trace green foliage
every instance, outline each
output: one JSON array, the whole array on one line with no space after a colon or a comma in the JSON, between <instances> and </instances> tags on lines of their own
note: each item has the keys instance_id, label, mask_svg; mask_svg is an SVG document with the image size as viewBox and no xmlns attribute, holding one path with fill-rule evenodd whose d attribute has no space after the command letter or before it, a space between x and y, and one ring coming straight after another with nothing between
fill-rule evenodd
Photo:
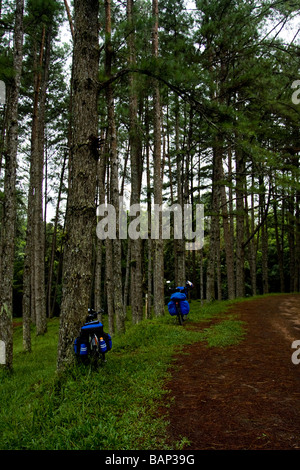
<instances>
[{"instance_id":1,"label":"green foliage","mask_svg":"<svg viewBox=\"0 0 300 470\"><path fill-rule=\"evenodd\" d=\"M28 20L27 20L30 25L33 21L36 24L40 23L45 24L51 24L54 16L58 14L58 12L62 13L64 7L60 3L55 0L27 0L27 10L29 13Z\"/></svg>"},{"instance_id":2,"label":"green foliage","mask_svg":"<svg viewBox=\"0 0 300 470\"><path fill-rule=\"evenodd\" d=\"M4 81L6 83L13 78L14 74L13 72L12 61L12 56L10 52L0 53L0 80Z\"/></svg>"}]
</instances>

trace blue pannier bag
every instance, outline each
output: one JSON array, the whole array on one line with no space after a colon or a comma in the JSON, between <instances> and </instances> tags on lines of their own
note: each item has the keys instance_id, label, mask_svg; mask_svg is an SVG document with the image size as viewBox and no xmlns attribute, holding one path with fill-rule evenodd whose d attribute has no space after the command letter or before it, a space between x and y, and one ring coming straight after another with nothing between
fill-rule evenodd
<instances>
[{"instance_id":1,"label":"blue pannier bag","mask_svg":"<svg viewBox=\"0 0 300 470\"><path fill-rule=\"evenodd\" d=\"M176 292L172 294L170 298L172 299L170 300L177 300L181 301L186 300L186 295L184 293L178 292Z\"/></svg>"},{"instance_id":2,"label":"blue pannier bag","mask_svg":"<svg viewBox=\"0 0 300 470\"><path fill-rule=\"evenodd\" d=\"M108 351L110 351L112 348L112 339L110 335L111 334L105 333L103 333L103 337L106 344L107 350Z\"/></svg>"},{"instance_id":3,"label":"blue pannier bag","mask_svg":"<svg viewBox=\"0 0 300 470\"><path fill-rule=\"evenodd\" d=\"M177 292L173 293L170 298L171 299L169 303L168 304L168 310L171 316L175 316L177 313L176 306L175 302L178 301L180 302L180 307L182 315L186 315L188 314L190 310L190 306L187 300L184 287L177 287Z\"/></svg>"},{"instance_id":4,"label":"blue pannier bag","mask_svg":"<svg viewBox=\"0 0 300 470\"><path fill-rule=\"evenodd\" d=\"M190 306L187 300L185 300L180 302L180 306L182 314L182 315L186 315L188 314L190 310Z\"/></svg>"},{"instance_id":5,"label":"blue pannier bag","mask_svg":"<svg viewBox=\"0 0 300 470\"><path fill-rule=\"evenodd\" d=\"M77 337L74 342L74 351L76 355L80 356L84 356L88 354L88 348L86 343L82 342L82 338L81 337Z\"/></svg>"},{"instance_id":6,"label":"blue pannier bag","mask_svg":"<svg viewBox=\"0 0 300 470\"><path fill-rule=\"evenodd\" d=\"M183 300L177 299L180 303L180 307L182 315L186 315L188 314L190 310L190 306L187 300ZM168 310L171 316L173 316L177 315L176 305L175 300L171 300L168 304Z\"/></svg>"},{"instance_id":7,"label":"blue pannier bag","mask_svg":"<svg viewBox=\"0 0 300 470\"><path fill-rule=\"evenodd\" d=\"M168 310L171 316L175 316L177 313L176 309L176 305L174 301L170 301L168 304Z\"/></svg>"},{"instance_id":8,"label":"blue pannier bag","mask_svg":"<svg viewBox=\"0 0 300 470\"><path fill-rule=\"evenodd\" d=\"M89 334L96 334L97 337L99 337L103 335L103 324L99 321L92 321L94 322L89 322L84 324L81 328L81 332L82 336L88 337Z\"/></svg>"},{"instance_id":9,"label":"blue pannier bag","mask_svg":"<svg viewBox=\"0 0 300 470\"><path fill-rule=\"evenodd\" d=\"M78 336L76 339L75 337L74 346L74 351L76 355L79 354L80 349L79 338Z\"/></svg>"},{"instance_id":10,"label":"blue pannier bag","mask_svg":"<svg viewBox=\"0 0 300 470\"><path fill-rule=\"evenodd\" d=\"M86 356L89 352L88 343L89 345L89 337L95 335L96 335L98 339L103 338L103 343L104 341L106 347L102 346L102 352L106 352L112 350L112 340L111 336L103 331L103 324L97 320L93 322L87 322L81 327L80 336L75 339L74 344L74 351L77 356Z\"/></svg>"}]
</instances>

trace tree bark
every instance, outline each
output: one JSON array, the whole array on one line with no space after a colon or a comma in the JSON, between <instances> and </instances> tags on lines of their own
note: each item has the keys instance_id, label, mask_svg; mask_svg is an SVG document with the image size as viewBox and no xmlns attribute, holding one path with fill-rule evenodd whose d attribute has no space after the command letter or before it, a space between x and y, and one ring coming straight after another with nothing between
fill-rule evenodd
<instances>
[{"instance_id":1,"label":"tree bark","mask_svg":"<svg viewBox=\"0 0 300 470\"><path fill-rule=\"evenodd\" d=\"M218 255L220 251L219 244L220 246L220 172L219 174L220 165L218 162L219 155L215 148L213 150L213 164L212 187L211 219L210 228L210 241L208 258L207 275L206 300L210 301L214 300L218 297L218 293L216 296L216 275L217 271Z\"/></svg>"},{"instance_id":2,"label":"tree bark","mask_svg":"<svg viewBox=\"0 0 300 470\"><path fill-rule=\"evenodd\" d=\"M280 291L282 294L285 290L284 273L283 253L283 249L280 238L279 231L279 225L277 207L277 201L274 200L273 206L274 220L275 231L276 245L278 260L279 271L280 285Z\"/></svg>"},{"instance_id":3,"label":"tree bark","mask_svg":"<svg viewBox=\"0 0 300 470\"><path fill-rule=\"evenodd\" d=\"M103 302L102 277L103 241L96 237L95 247L96 251L95 276L94 301L94 307L97 312L103 307L102 302ZM101 204L105 203L105 181L106 161L104 149L101 153L99 162L98 163L98 171L97 175L98 181L98 194L97 203ZM101 320L101 314L99 319Z\"/></svg>"},{"instance_id":4,"label":"tree bark","mask_svg":"<svg viewBox=\"0 0 300 470\"><path fill-rule=\"evenodd\" d=\"M224 177L223 162L222 158L223 156L223 152L219 140L217 140L215 149L216 157L216 165L219 167L218 174L220 189L220 195L221 209L223 221L224 242L224 246L226 258L227 285L228 295L229 299L235 299L235 290L234 267L234 250L232 242L232 238L230 232L230 225L228 211L227 200L225 188L225 184L223 183Z\"/></svg>"},{"instance_id":5,"label":"tree bark","mask_svg":"<svg viewBox=\"0 0 300 470\"><path fill-rule=\"evenodd\" d=\"M119 187L117 139L117 134L115 118L114 99L112 84L109 84L106 88L106 100L108 120L108 131L110 166L110 200L116 211L116 238L112 240L113 258L113 264L114 268L113 272L114 302L114 311L116 322L116 327L118 332L125 332L125 322L123 304L123 290L122 281L121 258L122 255L121 242L119 235ZM106 26L106 52L105 56L106 64L106 72L107 78L111 76L112 55L111 34L111 0L105 0Z\"/></svg>"},{"instance_id":6,"label":"tree bark","mask_svg":"<svg viewBox=\"0 0 300 470\"><path fill-rule=\"evenodd\" d=\"M31 320L36 324L36 335L43 334L47 331L46 314L46 301L45 282L44 259L45 241L44 232L43 209L43 185L44 163L44 140L45 118L45 105L49 74L51 41L52 30L51 25L47 30L44 24L42 31L40 50L38 56L36 46L34 49L34 64L35 68L33 110L31 136L31 149L30 178L28 198L26 241L24 265L23 284L23 345L25 350L30 350L30 343L29 338Z\"/></svg>"},{"instance_id":7,"label":"tree bark","mask_svg":"<svg viewBox=\"0 0 300 470\"><path fill-rule=\"evenodd\" d=\"M36 118L37 120L37 131L35 137L34 150L35 154L32 162L35 166L34 195L34 236L33 240L34 246L34 300L36 323L36 335L43 334L47 331L46 312L45 272L45 239L43 213L43 188L44 166L44 153L45 141L44 137L45 129L45 113L46 99L49 75L50 59L52 29L51 26L43 29L43 35L45 51L41 56L40 66L43 66L43 74L41 78L41 83L40 90L37 90L38 110Z\"/></svg>"},{"instance_id":8,"label":"tree bark","mask_svg":"<svg viewBox=\"0 0 300 470\"><path fill-rule=\"evenodd\" d=\"M244 259L244 225L245 221L244 204L244 179L243 175L245 170L244 156L240 150L236 149L236 297L245 297L245 282Z\"/></svg>"},{"instance_id":9,"label":"tree bark","mask_svg":"<svg viewBox=\"0 0 300 470\"><path fill-rule=\"evenodd\" d=\"M183 212L184 202L183 172L183 162L179 144L179 111L180 113L179 104L179 100L177 94L175 97L175 138L176 160L176 168L177 190L177 201ZM175 282L177 286L181 286L185 285L186 279L185 252L185 243L184 236L181 237L183 238L174 240L175 249L175 253L176 273ZM182 220L182 235L183 233L183 226L184 222Z\"/></svg>"},{"instance_id":10,"label":"tree bark","mask_svg":"<svg viewBox=\"0 0 300 470\"><path fill-rule=\"evenodd\" d=\"M131 183L131 205L140 204L141 181L142 171L142 160L139 123L138 122L138 101L136 87L136 74L129 74L129 104L130 126L129 136L130 140ZM131 262L131 303L132 319L134 323L140 322L143 317L143 303L142 280L142 242L140 238L130 240ZM134 20L133 7L133 0L127 0L127 16L129 31L128 39L129 59L128 58L129 67L136 65L135 48Z\"/></svg>"},{"instance_id":11,"label":"tree bark","mask_svg":"<svg viewBox=\"0 0 300 470\"><path fill-rule=\"evenodd\" d=\"M92 257L93 245L96 223L96 212L95 201L98 152L98 71L99 65L98 24L99 0L74 0L74 53L73 57L74 65L73 88L73 121L74 125L71 170L72 175L68 198L68 208L66 216L66 242L64 251L63 272L63 287L59 336L57 369L61 371L74 362L73 345L75 337L79 334L80 328L85 320L89 307L92 270Z\"/></svg>"},{"instance_id":12,"label":"tree bark","mask_svg":"<svg viewBox=\"0 0 300 470\"><path fill-rule=\"evenodd\" d=\"M256 262L257 254L255 238L253 237L250 242L249 249L249 255L250 271L251 281L252 291L252 295L255 296L257 292L256 268ZM254 233L255 220L254 201L254 195L252 190L251 197L251 232ZM254 174L252 174L252 186L254 189Z\"/></svg>"},{"instance_id":13,"label":"tree bark","mask_svg":"<svg viewBox=\"0 0 300 470\"><path fill-rule=\"evenodd\" d=\"M146 104L145 122L146 138L146 168L147 190L147 205L148 227L147 254L148 263L147 272L147 291L146 314L146 318L151 318L153 302L153 255L151 233L151 214L152 198L151 185L150 162L150 147L149 136L150 132L149 125L149 112L148 101Z\"/></svg>"},{"instance_id":14,"label":"tree bark","mask_svg":"<svg viewBox=\"0 0 300 470\"><path fill-rule=\"evenodd\" d=\"M266 206L264 177L262 173L259 178L260 190L259 200L260 206L260 215L262 223L261 226L261 239L262 261L262 276L263 290L263 294L267 294L269 292L268 271L268 238L267 223L267 219L265 216Z\"/></svg>"},{"instance_id":15,"label":"tree bark","mask_svg":"<svg viewBox=\"0 0 300 470\"><path fill-rule=\"evenodd\" d=\"M294 192L293 188L289 189L290 194L288 195L287 210L287 218L288 232L287 234L289 250L289 275L290 279L289 286L289 292L294 292L294 282L296 269L295 262L295 218L294 213L295 211Z\"/></svg>"},{"instance_id":16,"label":"tree bark","mask_svg":"<svg viewBox=\"0 0 300 470\"><path fill-rule=\"evenodd\" d=\"M299 293L300 289L300 194L299 187L296 191L295 197L296 201L295 220L295 245L296 243L295 250L295 266L294 287L294 291ZM298 160L298 172L299 170L299 158Z\"/></svg>"},{"instance_id":17,"label":"tree bark","mask_svg":"<svg viewBox=\"0 0 300 470\"><path fill-rule=\"evenodd\" d=\"M13 331L12 327L13 307L13 291L12 286L13 282L14 268L15 235L16 221L16 175L17 161L18 139L18 110L20 85L22 69L23 53L23 20L24 0L16 0L14 36L13 64L14 72L8 92L7 129L5 145L5 165L4 188L4 200L1 239L1 265L0 300L0 340L5 344L5 357L1 358L1 364L8 369L12 370L13 364Z\"/></svg>"},{"instance_id":18,"label":"tree bark","mask_svg":"<svg viewBox=\"0 0 300 470\"><path fill-rule=\"evenodd\" d=\"M52 305L52 287L53 275L55 256L57 237L57 230L59 218L59 212L61 200L62 188L64 179L67 157L66 152L63 159L62 169L61 171L59 187L57 199L57 203L55 216L54 223L52 239L50 260L49 267L48 281L47 292L47 302L48 308L47 306L48 314L49 318L52 318L53 314Z\"/></svg>"},{"instance_id":19,"label":"tree bark","mask_svg":"<svg viewBox=\"0 0 300 470\"><path fill-rule=\"evenodd\" d=\"M161 163L161 116L160 95L159 82L154 79L153 82L153 114L154 136L154 149L153 153L154 163L154 203L161 208L162 202L162 186ZM153 241L154 254L153 267L154 299L154 311L156 316L160 316L164 314L164 261L163 250L162 229L161 218L160 216L159 225L159 238L154 240ZM153 58L157 60L158 54L158 0L152 0L152 7L153 27L152 32L152 50ZM161 217L161 212L159 214Z\"/></svg>"},{"instance_id":20,"label":"tree bark","mask_svg":"<svg viewBox=\"0 0 300 470\"><path fill-rule=\"evenodd\" d=\"M74 40L74 29L73 22L69 6L67 0L64 0L65 7L69 23L70 29L70 31L72 36L73 42Z\"/></svg>"}]
</instances>

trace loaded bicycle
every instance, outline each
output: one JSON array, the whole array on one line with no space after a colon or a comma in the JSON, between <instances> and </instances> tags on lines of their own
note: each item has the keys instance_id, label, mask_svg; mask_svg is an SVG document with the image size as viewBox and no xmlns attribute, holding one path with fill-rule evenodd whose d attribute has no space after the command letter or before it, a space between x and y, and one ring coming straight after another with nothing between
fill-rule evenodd
<instances>
[{"instance_id":1,"label":"loaded bicycle","mask_svg":"<svg viewBox=\"0 0 300 470\"><path fill-rule=\"evenodd\" d=\"M182 325L186 318L190 310L190 306L188 300L188 292L194 287L192 281L186 281L186 286L179 286L173 289L170 288L169 290L171 294L170 300L168 304L168 310L171 316L176 316L179 324Z\"/></svg>"},{"instance_id":2,"label":"loaded bicycle","mask_svg":"<svg viewBox=\"0 0 300 470\"><path fill-rule=\"evenodd\" d=\"M112 349L112 340L110 335L104 332L102 323L97 320L98 314L103 313L103 309L98 312L92 309L89 309L85 324L81 327L79 336L74 340L74 351L78 360L84 363L91 361L94 365L98 365L100 360L106 363L106 353Z\"/></svg>"}]
</instances>

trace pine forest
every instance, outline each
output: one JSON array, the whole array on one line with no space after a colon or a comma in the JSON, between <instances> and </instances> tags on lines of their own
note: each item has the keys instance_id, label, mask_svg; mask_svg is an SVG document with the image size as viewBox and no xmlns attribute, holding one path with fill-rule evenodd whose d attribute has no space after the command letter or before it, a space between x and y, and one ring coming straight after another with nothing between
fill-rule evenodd
<instances>
[{"instance_id":1,"label":"pine forest","mask_svg":"<svg viewBox=\"0 0 300 470\"><path fill-rule=\"evenodd\" d=\"M45 335L49 318L59 317L60 324L57 351L58 371L74 361L73 343L90 307L106 318L111 335L125 333L128 317L133 324L166 314L169 286L183 286L188 279L195 286L189 295L204 304L218 300L245 298L263 294L300 292L300 137L299 2L266 0L63 0L0 0L0 205L1 227L0 290L0 339L5 345L5 367L13 368L13 319L23 317L23 351L31 352L31 324L35 325L37 335ZM157 238L152 236L151 223L154 207L175 208L191 208L190 232L197 233L197 208L203 208L201 244L189 250L187 233L177 238L176 229L184 227L171 210L169 237L163 237L161 216ZM108 218L103 208L114 208L114 237L98 235ZM123 236L125 213L125 226L141 236ZM136 205L141 209L136 213L128 209Z\"/></svg>"}]
</instances>

